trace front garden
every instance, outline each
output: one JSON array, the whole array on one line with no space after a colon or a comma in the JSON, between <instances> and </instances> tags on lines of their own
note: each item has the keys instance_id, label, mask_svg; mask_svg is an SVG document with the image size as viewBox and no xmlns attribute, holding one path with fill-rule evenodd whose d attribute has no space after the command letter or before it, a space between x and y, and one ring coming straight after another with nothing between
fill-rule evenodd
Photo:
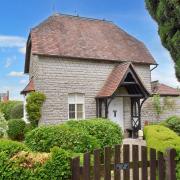
<instances>
[{"instance_id":1,"label":"front garden","mask_svg":"<svg viewBox=\"0 0 180 180\"><path fill-rule=\"evenodd\" d=\"M50 125L37 127L38 121L41 115L41 107L45 97L40 93L32 93L28 98L28 103L27 107L30 124L26 124L20 117L21 117L19 108L15 108L17 112L18 116L15 117L7 115L10 113L13 106L10 108L5 107L9 105L0 105L1 112L0 115L0 133L1 137L0 146L0 177L3 179L45 179L43 180L56 179L66 180L70 179L71 173L71 169L70 161L72 157L80 156L82 161L83 153L88 152L93 153L94 149L102 149L107 146L113 147L116 144L121 144L122 142L123 136L121 128L116 124L106 119L92 119L75 121L71 120L61 125ZM158 151L165 153L166 149L170 147L176 149L177 153L177 178L180 178L180 117L173 116L162 123L154 125L149 125L144 128L144 136L147 142L147 146L150 148L154 148ZM13 117L13 119L9 118Z\"/></svg>"}]
</instances>

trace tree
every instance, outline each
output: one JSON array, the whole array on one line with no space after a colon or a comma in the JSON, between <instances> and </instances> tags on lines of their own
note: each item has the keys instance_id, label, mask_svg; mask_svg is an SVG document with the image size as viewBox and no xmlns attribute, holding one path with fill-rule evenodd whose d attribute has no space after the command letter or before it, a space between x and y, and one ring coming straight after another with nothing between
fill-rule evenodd
<instances>
[{"instance_id":1,"label":"tree","mask_svg":"<svg viewBox=\"0 0 180 180\"><path fill-rule=\"evenodd\" d=\"M144 0L146 1L146 5L149 12L153 18L158 24L158 32L160 36L163 46L168 49L173 59L175 64L176 76L179 82L180 80L180 1L178 0Z\"/></svg>"}]
</instances>

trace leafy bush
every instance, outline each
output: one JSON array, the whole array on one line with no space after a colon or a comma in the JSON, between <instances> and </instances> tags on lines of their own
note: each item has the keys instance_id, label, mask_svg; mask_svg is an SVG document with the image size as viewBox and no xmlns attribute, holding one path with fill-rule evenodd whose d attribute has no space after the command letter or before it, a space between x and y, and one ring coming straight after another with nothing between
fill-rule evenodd
<instances>
[{"instance_id":1,"label":"leafy bush","mask_svg":"<svg viewBox=\"0 0 180 180\"><path fill-rule=\"evenodd\" d=\"M36 128L30 132L26 134L25 142L27 146L31 149L36 151L49 152L52 147L56 146L60 147L66 150L70 150L77 153L82 152L91 151L94 149L99 147L99 142L96 138L91 136L87 133L83 131L73 128L70 127L66 125L56 125L52 126L48 126Z\"/></svg>"},{"instance_id":2,"label":"leafy bush","mask_svg":"<svg viewBox=\"0 0 180 180\"><path fill-rule=\"evenodd\" d=\"M120 126L109 120L105 119L89 119L87 120L78 120L80 121L74 120L68 121L67 124L68 126L76 128L81 130L86 131L91 135L98 139L100 143L100 147L102 148L106 146L112 146L116 144L121 144L122 142L122 131L120 127Z\"/></svg>"},{"instance_id":3,"label":"leafy bush","mask_svg":"<svg viewBox=\"0 0 180 180\"><path fill-rule=\"evenodd\" d=\"M21 119L11 119L13 120L9 120L8 123L8 128L7 133L10 139L11 138L13 140L23 140L24 138L24 131L26 123Z\"/></svg>"},{"instance_id":4,"label":"leafy bush","mask_svg":"<svg viewBox=\"0 0 180 180\"><path fill-rule=\"evenodd\" d=\"M46 98L44 94L40 92L32 92L28 95L27 99L27 103L26 107L28 119L31 124L36 127L38 126L38 123L41 117L41 108Z\"/></svg>"},{"instance_id":5,"label":"leafy bush","mask_svg":"<svg viewBox=\"0 0 180 180\"><path fill-rule=\"evenodd\" d=\"M4 115L5 119L8 120L12 118L14 119L15 118L11 116L11 112L13 108L20 104L22 105L23 103L20 101L9 101L5 102L0 102L0 110Z\"/></svg>"},{"instance_id":6,"label":"leafy bush","mask_svg":"<svg viewBox=\"0 0 180 180\"><path fill-rule=\"evenodd\" d=\"M69 180L70 178L71 171L70 170L70 160L71 154L62 149L60 149L56 147L57 148L53 148L51 153L38 153L24 152L20 152L15 155L10 159L8 159L6 154L3 152L0 153L0 177L3 179L12 179L17 180L32 179L36 179L41 180L39 179L47 180L52 179L65 180Z\"/></svg>"},{"instance_id":7,"label":"leafy bush","mask_svg":"<svg viewBox=\"0 0 180 180\"><path fill-rule=\"evenodd\" d=\"M33 127L32 124L28 123L26 123L26 125L24 129L24 134L25 134L33 130L34 129L35 129L34 125Z\"/></svg>"},{"instance_id":8,"label":"leafy bush","mask_svg":"<svg viewBox=\"0 0 180 180\"><path fill-rule=\"evenodd\" d=\"M160 125L152 125L148 126L145 126L144 129L144 133L148 148L149 147L154 148L158 150L158 151L165 152L166 149L170 147L170 148L174 148L178 150L180 149L180 137L174 132L168 128Z\"/></svg>"},{"instance_id":9,"label":"leafy bush","mask_svg":"<svg viewBox=\"0 0 180 180\"><path fill-rule=\"evenodd\" d=\"M25 150L28 151L28 149L25 145L25 144L18 142L6 139L1 139L0 142L0 152L4 152L9 156L11 157L18 152L21 151Z\"/></svg>"},{"instance_id":10,"label":"leafy bush","mask_svg":"<svg viewBox=\"0 0 180 180\"><path fill-rule=\"evenodd\" d=\"M10 118L13 119L21 119L23 116L23 103L20 103L18 104L13 107L12 108L10 112Z\"/></svg>"},{"instance_id":11,"label":"leafy bush","mask_svg":"<svg viewBox=\"0 0 180 180\"><path fill-rule=\"evenodd\" d=\"M179 135L180 135L180 116L174 116L170 117L164 122L162 124L174 131Z\"/></svg>"},{"instance_id":12,"label":"leafy bush","mask_svg":"<svg viewBox=\"0 0 180 180\"><path fill-rule=\"evenodd\" d=\"M7 122L4 117L4 114L0 112L0 138L2 138L6 133L8 126L7 127Z\"/></svg>"},{"instance_id":13,"label":"leafy bush","mask_svg":"<svg viewBox=\"0 0 180 180\"><path fill-rule=\"evenodd\" d=\"M159 151L164 152L165 152L167 148L175 148L177 153L177 158L176 175L177 179L180 179L180 137L174 132L168 128L160 125L149 125L151 126L147 126L144 128L144 132L145 138L147 142L147 146L151 148L153 148Z\"/></svg>"}]
</instances>

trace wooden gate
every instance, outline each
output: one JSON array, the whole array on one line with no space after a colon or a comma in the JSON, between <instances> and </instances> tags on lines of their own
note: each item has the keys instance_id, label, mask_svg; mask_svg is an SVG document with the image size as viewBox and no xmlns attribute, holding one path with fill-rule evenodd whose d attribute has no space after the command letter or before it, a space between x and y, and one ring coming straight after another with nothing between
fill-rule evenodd
<instances>
[{"instance_id":1,"label":"wooden gate","mask_svg":"<svg viewBox=\"0 0 180 180\"><path fill-rule=\"evenodd\" d=\"M121 148L121 145L117 145L113 148L109 147L104 147L104 153L102 153L100 149L96 149L93 154L85 153L83 159L83 165L80 165L80 157L72 158L72 180L132 180L156 180L158 177L158 180L176 180L176 164L175 160L176 152L174 149L167 149L165 154L158 152L154 149L149 149L143 146L140 148L136 145L132 145L131 151L129 145L123 145L123 148Z\"/></svg>"}]
</instances>

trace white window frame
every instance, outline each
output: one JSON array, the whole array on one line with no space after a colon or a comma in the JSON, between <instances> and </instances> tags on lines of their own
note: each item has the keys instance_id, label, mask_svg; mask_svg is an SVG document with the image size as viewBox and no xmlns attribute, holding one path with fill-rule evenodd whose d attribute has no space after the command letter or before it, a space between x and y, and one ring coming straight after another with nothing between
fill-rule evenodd
<instances>
[{"instance_id":1,"label":"white window frame","mask_svg":"<svg viewBox=\"0 0 180 180\"><path fill-rule=\"evenodd\" d=\"M82 104L83 117L79 119L85 119L85 95L82 93L69 93L68 96L68 120L72 119L73 118L69 118L69 105L71 104L75 104L75 116L74 120L78 120L77 115L77 106L78 104ZM79 101L78 99L78 95L81 95L83 99L84 100ZM70 96L74 96L74 102L70 102Z\"/></svg>"}]
</instances>

